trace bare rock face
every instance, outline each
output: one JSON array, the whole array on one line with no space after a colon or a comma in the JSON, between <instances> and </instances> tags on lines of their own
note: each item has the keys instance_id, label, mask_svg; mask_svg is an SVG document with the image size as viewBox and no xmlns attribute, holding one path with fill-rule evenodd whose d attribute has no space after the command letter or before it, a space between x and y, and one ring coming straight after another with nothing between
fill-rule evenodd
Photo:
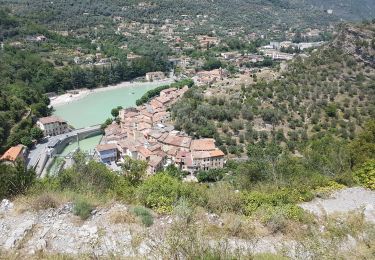
<instances>
[{"instance_id":1,"label":"bare rock face","mask_svg":"<svg viewBox=\"0 0 375 260\"><path fill-rule=\"evenodd\" d=\"M7 251L16 250L24 254L34 254L41 251L74 255L83 254L93 254L99 256L103 255L116 254L130 257L135 255L137 251L147 254L148 250L138 250L138 245L134 246L132 233L142 233L144 227L140 224L133 223L129 224L113 224L110 219L111 214L120 210L124 212L128 209L122 205L115 205L108 209L97 209L95 214L84 222L72 214L72 204L68 203L58 208L38 211L32 211L24 212L19 214L12 209L12 204L8 201L1 202L0 231L0 250ZM142 242L144 238L137 238Z\"/></svg>"},{"instance_id":2,"label":"bare rock face","mask_svg":"<svg viewBox=\"0 0 375 260\"><path fill-rule=\"evenodd\" d=\"M332 42L331 47L336 48L340 48L346 53L351 55L357 60L375 68L375 49L373 46L373 33L375 29L375 24L370 23L360 26L358 25L354 26L350 24L345 25L341 30L335 40Z\"/></svg>"},{"instance_id":3,"label":"bare rock face","mask_svg":"<svg viewBox=\"0 0 375 260\"><path fill-rule=\"evenodd\" d=\"M310 202L302 203L300 206L304 209L318 216L329 215L335 213L346 213L357 210L362 211L367 221L375 223L375 192L370 190L358 187L353 188L349 188L340 190L333 193L330 198L326 199L316 198Z\"/></svg>"},{"instance_id":4,"label":"bare rock face","mask_svg":"<svg viewBox=\"0 0 375 260\"><path fill-rule=\"evenodd\" d=\"M9 233L9 237L6 240L4 244L4 249L6 250L13 249L19 242L23 240L28 233L29 232L31 231L35 223L33 219L29 219L25 221L21 223L20 223L16 229Z\"/></svg>"},{"instance_id":5,"label":"bare rock face","mask_svg":"<svg viewBox=\"0 0 375 260\"><path fill-rule=\"evenodd\" d=\"M13 207L13 203L12 203L8 200L7 199L3 199L0 204L0 214L4 213L12 209Z\"/></svg>"},{"instance_id":6,"label":"bare rock face","mask_svg":"<svg viewBox=\"0 0 375 260\"><path fill-rule=\"evenodd\" d=\"M49 254L64 254L78 257L83 254L87 254L97 258L108 256L120 256L124 258L151 258L161 259L160 254L167 246L166 238L169 229L179 223L177 216L156 216L153 225L148 229L134 219L129 218L128 206L121 204L116 204L103 208L97 208L87 220L83 221L72 213L73 205L68 203L56 208L37 211L28 211L20 213L15 210L12 203L4 200L0 205L0 252L12 251L24 256L45 252ZM328 199L318 199L299 205L304 209L320 216L328 215L337 212L347 213L356 210L360 210L368 221L375 221L375 192L361 188L348 188L336 192ZM226 246L232 250L244 250L255 253L275 253L287 246L292 251L299 246L297 242L280 234L270 234L265 236L246 239L235 237L228 237L229 240L224 241L207 238L204 244L214 247ZM197 225L211 225L222 228L225 220L215 214L203 213ZM349 236L345 244L345 248L356 246L356 239ZM326 227L322 226L320 232L324 232Z\"/></svg>"}]
</instances>

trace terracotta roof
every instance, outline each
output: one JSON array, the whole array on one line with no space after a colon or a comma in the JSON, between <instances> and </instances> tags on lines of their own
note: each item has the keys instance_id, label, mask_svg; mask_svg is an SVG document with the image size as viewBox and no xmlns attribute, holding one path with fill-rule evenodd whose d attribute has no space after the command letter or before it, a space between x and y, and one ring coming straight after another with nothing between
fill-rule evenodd
<instances>
[{"instance_id":1,"label":"terracotta roof","mask_svg":"<svg viewBox=\"0 0 375 260\"><path fill-rule=\"evenodd\" d=\"M106 151L110 150L117 149L117 145L114 143L110 143L106 144L100 144L96 146L96 150L99 152Z\"/></svg>"},{"instance_id":2,"label":"terracotta roof","mask_svg":"<svg viewBox=\"0 0 375 260\"><path fill-rule=\"evenodd\" d=\"M157 155L163 158L164 158L168 155L166 153L161 150L155 150L157 151L153 151L153 155Z\"/></svg>"},{"instance_id":3,"label":"terracotta roof","mask_svg":"<svg viewBox=\"0 0 375 260\"><path fill-rule=\"evenodd\" d=\"M62 123L66 123L66 121L62 119L57 116L54 115L52 116L47 117L39 118L39 120L37 120L43 124L47 124L59 122Z\"/></svg>"},{"instance_id":4,"label":"terracotta roof","mask_svg":"<svg viewBox=\"0 0 375 260\"><path fill-rule=\"evenodd\" d=\"M158 130L154 130L150 131L148 135L153 138L158 139L162 136L162 133Z\"/></svg>"},{"instance_id":5,"label":"terracotta roof","mask_svg":"<svg viewBox=\"0 0 375 260\"><path fill-rule=\"evenodd\" d=\"M166 95L177 90L177 88L170 88L160 91L160 95Z\"/></svg>"},{"instance_id":6,"label":"terracotta roof","mask_svg":"<svg viewBox=\"0 0 375 260\"><path fill-rule=\"evenodd\" d=\"M158 140L162 142L168 137L168 133L163 133Z\"/></svg>"},{"instance_id":7,"label":"terracotta roof","mask_svg":"<svg viewBox=\"0 0 375 260\"><path fill-rule=\"evenodd\" d=\"M204 139L192 140L191 144L190 149L196 151L206 151L215 150L216 148L215 144L215 140L210 138L206 138L208 139Z\"/></svg>"},{"instance_id":8,"label":"terracotta roof","mask_svg":"<svg viewBox=\"0 0 375 260\"><path fill-rule=\"evenodd\" d=\"M155 145L148 147L149 150L153 152L153 151L160 150L161 149L161 145L157 143Z\"/></svg>"},{"instance_id":9,"label":"terracotta roof","mask_svg":"<svg viewBox=\"0 0 375 260\"><path fill-rule=\"evenodd\" d=\"M182 158L181 162L183 162L186 166L190 167L194 166L193 163L192 157L192 153L189 152L188 154L187 152L184 158Z\"/></svg>"},{"instance_id":10,"label":"terracotta roof","mask_svg":"<svg viewBox=\"0 0 375 260\"><path fill-rule=\"evenodd\" d=\"M8 149L5 153L0 159L1 160L11 161L14 162L23 151L23 149L26 147L22 145L16 145L18 146L14 146Z\"/></svg>"},{"instance_id":11,"label":"terracotta roof","mask_svg":"<svg viewBox=\"0 0 375 260\"><path fill-rule=\"evenodd\" d=\"M164 104L168 103L171 99L170 97L166 96L161 96L163 97L159 97L155 98L155 100L163 104Z\"/></svg>"},{"instance_id":12,"label":"terracotta roof","mask_svg":"<svg viewBox=\"0 0 375 260\"><path fill-rule=\"evenodd\" d=\"M194 152L193 153L193 158L196 159L200 159L209 158L211 157L209 152L207 151L196 151Z\"/></svg>"},{"instance_id":13,"label":"terracotta roof","mask_svg":"<svg viewBox=\"0 0 375 260\"><path fill-rule=\"evenodd\" d=\"M149 162L148 163L150 166L155 167L157 166L162 162L163 158L157 155L152 155L150 158Z\"/></svg>"},{"instance_id":14,"label":"terracotta roof","mask_svg":"<svg viewBox=\"0 0 375 260\"><path fill-rule=\"evenodd\" d=\"M163 140L162 141L163 143L168 144L174 146L183 147L187 148L190 147L191 139L190 137L180 136L169 135Z\"/></svg>"},{"instance_id":15,"label":"terracotta roof","mask_svg":"<svg viewBox=\"0 0 375 260\"><path fill-rule=\"evenodd\" d=\"M151 128L151 124L143 122L142 122L138 124L137 130L140 131Z\"/></svg>"},{"instance_id":16,"label":"terracotta roof","mask_svg":"<svg viewBox=\"0 0 375 260\"><path fill-rule=\"evenodd\" d=\"M162 148L162 149L167 155L175 157L174 156L177 154L178 148L170 145L164 145Z\"/></svg>"},{"instance_id":17,"label":"terracotta roof","mask_svg":"<svg viewBox=\"0 0 375 260\"><path fill-rule=\"evenodd\" d=\"M211 157L220 157L225 155L221 150L217 149L218 150L211 151L209 152Z\"/></svg>"},{"instance_id":18,"label":"terracotta roof","mask_svg":"<svg viewBox=\"0 0 375 260\"><path fill-rule=\"evenodd\" d=\"M162 107L163 105L155 99L152 99L150 102L150 106L155 110L158 108Z\"/></svg>"},{"instance_id":19,"label":"terracotta roof","mask_svg":"<svg viewBox=\"0 0 375 260\"><path fill-rule=\"evenodd\" d=\"M177 160L178 159L185 158L187 156L188 152L187 151L179 150L176 155Z\"/></svg>"},{"instance_id":20,"label":"terracotta roof","mask_svg":"<svg viewBox=\"0 0 375 260\"><path fill-rule=\"evenodd\" d=\"M148 157L152 154L152 152L146 148L142 146L139 146L141 147L137 147L139 148L137 149L139 153L143 155L143 156L147 158Z\"/></svg>"},{"instance_id":21,"label":"terracotta roof","mask_svg":"<svg viewBox=\"0 0 375 260\"><path fill-rule=\"evenodd\" d=\"M207 158L220 157L224 156L224 154L221 150L217 149L216 150L210 151L193 151L193 157L196 159L202 159Z\"/></svg>"},{"instance_id":22,"label":"terracotta roof","mask_svg":"<svg viewBox=\"0 0 375 260\"><path fill-rule=\"evenodd\" d=\"M161 119L168 117L169 112L162 111L164 112L159 112L154 114L153 119L154 123L155 122L161 121Z\"/></svg>"},{"instance_id":23,"label":"terracotta roof","mask_svg":"<svg viewBox=\"0 0 375 260\"><path fill-rule=\"evenodd\" d=\"M110 124L112 125L107 126L106 130L105 128L105 133L106 135L117 134L121 132L121 129L119 125L115 123Z\"/></svg>"}]
</instances>

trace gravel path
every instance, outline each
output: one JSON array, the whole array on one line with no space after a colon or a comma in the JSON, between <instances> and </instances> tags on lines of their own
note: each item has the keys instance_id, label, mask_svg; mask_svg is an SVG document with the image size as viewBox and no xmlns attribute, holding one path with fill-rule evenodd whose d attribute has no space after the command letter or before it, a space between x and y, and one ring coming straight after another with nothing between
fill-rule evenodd
<instances>
[{"instance_id":1,"label":"gravel path","mask_svg":"<svg viewBox=\"0 0 375 260\"><path fill-rule=\"evenodd\" d=\"M346 213L351 211L362 210L364 213L367 220L375 223L375 191L370 190L358 187L353 188L348 188L337 191L331 195L331 197L327 199L316 198L310 202L299 204L302 208L318 216L330 215L334 213Z\"/></svg>"}]
</instances>

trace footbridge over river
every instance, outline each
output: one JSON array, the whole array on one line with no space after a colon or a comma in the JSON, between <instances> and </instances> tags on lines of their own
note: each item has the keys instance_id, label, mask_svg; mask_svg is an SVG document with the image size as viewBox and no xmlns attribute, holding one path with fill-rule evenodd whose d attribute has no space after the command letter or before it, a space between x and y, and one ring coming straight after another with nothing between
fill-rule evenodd
<instances>
[{"instance_id":1,"label":"footbridge over river","mask_svg":"<svg viewBox=\"0 0 375 260\"><path fill-rule=\"evenodd\" d=\"M60 135L49 137L47 142L42 143L37 145L34 149L30 151L28 158L28 168L34 168L38 176L43 177L46 173L46 169L51 165L53 161L53 157L62 152L66 146L72 142L82 140L86 138L102 134L101 125L94 125L86 128L74 129L73 131Z\"/></svg>"}]
</instances>

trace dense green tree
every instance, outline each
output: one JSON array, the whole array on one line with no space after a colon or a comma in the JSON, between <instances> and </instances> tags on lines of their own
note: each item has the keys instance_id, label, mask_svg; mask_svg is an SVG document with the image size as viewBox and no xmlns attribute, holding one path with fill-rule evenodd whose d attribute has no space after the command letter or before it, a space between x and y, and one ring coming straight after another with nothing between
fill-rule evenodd
<instances>
[{"instance_id":1,"label":"dense green tree","mask_svg":"<svg viewBox=\"0 0 375 260\"><path fill-rule=\"evenodd\" d=\"M25 165L23 161L17 161L15 166L0 162L0 199L3 198L17 195L25 193L29 187L33 184L36 176L34 170L28 170Z\"/></svg>"},{"instance_id":2,"label":"dense green tree","mask_svg":"<svg viewBox=\"0 0 375 260\"><path fill-rule=\"evenodd\" d=\"M124 161L122 168L124 175L131 183L136 184L138 183L145 177L147 168L148 166L146 161L137 160L133 159L128 156L125 156Z\"/></svg>"},{"instance_id":3,"label":"dense green tree","mask_svg":"<svg viewBox=\"0 0 375 260\"><path fill-rule=\"evenodd\" d=\"M350 152L352 160L352 162L354 166L361 165L366 161L370 159L375 159L375 120L370 120L370 121L366 123L364 129L359 133L358 137L354 139L352 143L350 145Z\"/></svg>"}]
</instances>

